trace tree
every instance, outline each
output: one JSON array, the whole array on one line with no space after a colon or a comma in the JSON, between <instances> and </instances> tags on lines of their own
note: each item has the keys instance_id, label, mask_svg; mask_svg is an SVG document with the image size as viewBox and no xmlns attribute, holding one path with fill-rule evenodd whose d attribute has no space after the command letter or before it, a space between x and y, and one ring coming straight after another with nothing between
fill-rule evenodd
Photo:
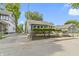
<instances>
[{"instance_id":1,"label":"tree","mask_svg":"<svg viewBox=\"0 0 79 59\"><path fill-rule=\"evenodd\" d=\"M72 32L72 33L76 31L78 31L76 29L79 28L79 21L76 20L69 20L65 22L65 24L72 24L73 25L68 28L70 32ZM74 25L74 24L76 24ZM76 25L76 26L75 26Z\"/></svg>"},{"instance_id":2,"label":"tree","mask_svg":"<svg viewBox=\"0 0 79 59\"><path fill-rule=\"evenodd\" d=\"M71 3L71 7L74 8L79 8L79 3Z\"/></svg>"},{"instance_id":3,"label":"tree","mask_svg":"<svg viewBox=\"0 0 79 59\"><path fill-rule=\"evenodd\" d=\"M25 24L25 32L26 34L27 26L27 22L26 20L24 26Z\"/></svg>"},{"instance_id":4,"label":"tree","mask_svg":"<svg viewBox=\"0 0 79 59\"><path fill-rule=\"evenodd\" d=\"M38 12L32 11L34 12L31 11L29 11L25 13L25 17L30 20L43 20L43 15Z\"/></svg>"},{"instance_id":5,"label":"tree","mask_svg":"<svg viewBox=\"0 0 79 59\"><path fill-rule=\"evenodd\" d=\"M74 25L79 26L79 21L72 19L67 21L63 24L76 24Z\"/></svg>"},{"instance_id":6,"label":"tree","mask_svg":"<svg viewBox=\"0 0 79 59\"><path fill-rule=\"evenodd\" d=\"M17 33L18 31L18 20L20 16L20 10L19 12L20 6L20 4L14 3L9 3L7 4L6 5L6 10L7 10L13 13L15 20L14 19L16 30Z\"/></svg>"},{"instance_id":7,"label":"tree","mask_svg":"<svg viewBox=\"0 0 79 59\"><path fill-rule=\"evenodd\" d=\"M19 24L18 27L19 30L17 31L21 33L23 32L23 24Z\"/></svg>"},{"instance_id":8,"label":"tree","mask_svg":"<svg viewBox=\"0 0 79 59\"><path fill-rule=\"evenodd\" d=\"M71 7L74 8L78 9L79 7L79 3L71 3ZM79 28L79 23L78 26Z\"/></svg>"}]
</instances>

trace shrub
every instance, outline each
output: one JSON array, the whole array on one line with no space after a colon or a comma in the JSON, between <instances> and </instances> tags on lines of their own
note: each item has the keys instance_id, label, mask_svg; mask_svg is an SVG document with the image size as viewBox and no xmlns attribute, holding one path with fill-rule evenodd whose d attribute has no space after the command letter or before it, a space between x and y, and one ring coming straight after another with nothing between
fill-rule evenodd
<instances>
[{"instance_id":1,"label":"shrub","mask_svg":"<svg viewBox=\"0 0 79 59\"><path fill-rule=\"evenodd\" d=\"M33 28L32 31L53 31L58 32L62 32L62 30L49 28Z\"/></svg>"},{"instance_id":2,"label":"shrub","mask_svg":"<svg viewBox=\"0 0 79 59\"><path fill-rule=\"evenodd\" d=\"M32 31L33 36L37 34L43 34L45 36L48 34L49 37L50 35L51 34L53 30L54 30L56 29L48 28L33 28Z\"/></svg>"},{"instance_id":3,"label":"shrub","mask_svg":"<svg viewBox=\"0 0 79 59\"><path fill-rule=\"evenodd\" d=\"M32 31L53 31L55 29L47 28L33 28Z\"/></svg>"},{"instance_id":4,"label":"shrub","mask_svg":"<svg viewBox=\"0 0 79 59\"><path fill-rule=\"evenodd\" d=\"M2 39L2 33L0 33L0 39Z\"/></svg>"},{"instance_id":5,"label":"shrub","mask_svg":"<svg viewBox=\"0 0 79 59\"><path fill-rule=\"evenodd\" d=\"M4 34L0 32L0 39L1 39L5 38Z\"/></svg>"}]
</instances>

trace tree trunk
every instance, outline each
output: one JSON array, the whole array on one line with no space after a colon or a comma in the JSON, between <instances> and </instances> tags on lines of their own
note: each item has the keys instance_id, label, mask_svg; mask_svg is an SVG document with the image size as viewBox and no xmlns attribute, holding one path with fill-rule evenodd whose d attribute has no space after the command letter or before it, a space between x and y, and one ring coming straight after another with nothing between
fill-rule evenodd
<instances>
[{"instance_id":1,"label":"tree trunk","mask_svg":"<svg viewBox=\"0 0 79 59\"><path fill-rule=\"evenodd\" d=\"M15 26L16 30L15 28L17 34L18 31L18 25L17 27L18 22L15 18Z\"/></svg>"}]
</instances>

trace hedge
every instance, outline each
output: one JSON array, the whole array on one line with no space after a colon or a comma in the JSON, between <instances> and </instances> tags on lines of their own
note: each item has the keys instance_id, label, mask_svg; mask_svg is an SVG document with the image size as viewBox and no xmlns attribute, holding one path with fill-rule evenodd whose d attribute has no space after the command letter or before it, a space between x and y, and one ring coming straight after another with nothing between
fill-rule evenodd
<instances>
[{"instance_id":1,"label":"hedge","mask_svg":"<svg viewBox=\"0 0 79 59\"><path fill-rule=\"evenodd\" d=\"M3 34L0 32L0 39L2 39Z\"/></svg>"},{"instance_id":2,"label":"hedge","mask_svg":"<svg viewBox=\"0 0 79 59\"><path fill-rule=\"evenodd\" d=\"M46 28L33 28L32 31L55 31L60 32L62 31L58 29Z\"/></svg>"}]
</instances>

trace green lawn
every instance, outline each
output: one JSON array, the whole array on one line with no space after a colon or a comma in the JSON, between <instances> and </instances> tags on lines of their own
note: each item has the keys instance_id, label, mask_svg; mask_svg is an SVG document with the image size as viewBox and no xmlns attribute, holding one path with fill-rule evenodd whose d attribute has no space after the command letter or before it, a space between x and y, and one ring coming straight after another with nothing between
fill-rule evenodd
<instances>
[{"instance_id":1,"label":"green lawn","mask_svg":"<svg viewBox=\"0 0 79 59\"><path fill-rule=\"evenodd\" d=\"M0 33L0 39L6 38L4 37L6 36L2 33Z\"/></svg>"}]
</instances>

